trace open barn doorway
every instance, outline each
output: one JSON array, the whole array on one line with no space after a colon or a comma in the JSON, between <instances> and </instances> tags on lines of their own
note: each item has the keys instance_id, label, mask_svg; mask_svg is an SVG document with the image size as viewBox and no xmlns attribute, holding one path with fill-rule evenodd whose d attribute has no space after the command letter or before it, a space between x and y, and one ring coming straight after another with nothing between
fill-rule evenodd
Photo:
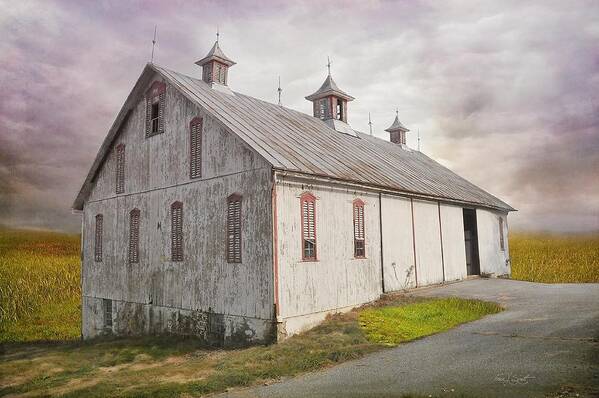
<instances>
[{"instance_id":1,"label":"open barn doorway","mask_svg":"<svg viewBox=\"0 0 599 398\"><path fill-rule=\"evenodd\" d=\"M478 248L477 221L475 209L463 209L464 229L465 245L466 257L467 275L480 275L480 266Z\"/></svg>"}]
</instances>

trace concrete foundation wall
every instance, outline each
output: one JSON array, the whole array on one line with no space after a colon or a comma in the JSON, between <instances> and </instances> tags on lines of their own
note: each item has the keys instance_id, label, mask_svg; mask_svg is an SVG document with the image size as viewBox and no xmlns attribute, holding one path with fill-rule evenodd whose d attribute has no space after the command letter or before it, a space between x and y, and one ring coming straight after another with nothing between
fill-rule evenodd
<instances>
[{"instance_id":1,"label":"concrete foundation wall","mask_svg":"<svg viewBox=\"0 0 599 398\"><path fill-rule=\"evenodd\" d=\"M511 275L511 268L509 262L509 248L507 218L507 213L482 209L477 209L476 212L477 219L480 267L481 274L487 274L493 276ZM505 250L501 250L500 246L499 223L499 217L503 217L504 221L504 240Z\"/></svg>"},{"instance_id":2,"label":"concrete foundation wall","mask_svg":"<svg viewBox=\"0 0 599 398\"><path fill-rule=\"evenodd\" d=\"M273 321L197 310L192 310L121 301L116 300L112 301L112 326L106 327L105 311L103 299L85 296L82 301L83 335L89 338L105 335L132 336L147 335L165 335L194 336L214 345L223 346L241 346L249 344L269 342L274 340L275 326Z\"/></svg>"}]
</instances>

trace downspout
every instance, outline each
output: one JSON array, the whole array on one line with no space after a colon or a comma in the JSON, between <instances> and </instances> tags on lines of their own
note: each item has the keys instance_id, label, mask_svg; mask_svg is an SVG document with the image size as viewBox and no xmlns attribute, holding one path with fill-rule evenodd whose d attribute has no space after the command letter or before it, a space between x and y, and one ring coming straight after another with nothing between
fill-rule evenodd
<instances>
[{"instance_id":1,"label":"downspout","mask_svg":"<svg viewBox=\"0 0 599 398\"><path fill-rule=\"evenodd\" d=\"M273 280L274 306L274 313L276 318L276 322L279 322L280 309L279 306L279 289L278 282L279 284L278 269L278 222L277 215L276 180L276 174L273 170L273 180L271 194L272 207L273 233L273 274L274 282Z\"/></svg>"},{"instance_id":2,"label":"downspout","mask_svg":"<svg viewBox=\"0 0 599 398\"><path fill-rule=\"evenodd\" d=\"M413 255L414 267L415 283L415 287L418 287L418 278L417 269L416 248L416 241L415 232L414 211L413 200L414 199L410 198L411 212L412 229L413 241Z\"/></svg>"},{"instance_id":3,"label":"downspout","mask_svg":"<svg viewBox=\"0 0 599 398\"><path fill-rule=\"evenodd\" d=\"M382 193L379 192L379 222L380 244L380 252L381 274L381 282L382 292L384 295L385 291L384 265L383 242L383 228L382 224L383 220L382 213Z\"/></svg>"},{"instance_id":4,"label":"downspout","mask_svg":"<svg viewBox=\"0 0 599 398\"><path fill-rule=\"evenodd\" d=\"M444 258L443 239L442 228L441 213L440 202L436 202L438 203L438 211L439 227L440 241L441 251L442 269L443 279L443 283L445 283L446 279L445 275Z\"/></svg>"}]
</instances>

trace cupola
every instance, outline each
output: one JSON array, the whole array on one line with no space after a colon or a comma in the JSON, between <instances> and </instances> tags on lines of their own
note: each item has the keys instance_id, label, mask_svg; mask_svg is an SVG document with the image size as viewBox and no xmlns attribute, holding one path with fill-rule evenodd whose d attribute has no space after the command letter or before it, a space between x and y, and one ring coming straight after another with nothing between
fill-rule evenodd
<instances>
[{"instance_id":1,"label":"cupola","mask_svg":"<svg viewBox=\"0 0 599 398\"><path fill-rule=\"evenodd\" d=\"M384 131L390 132L390 140L392 143L399 144L405 147L406 143L406 132L411 131L405 127L399 120L398 115L398 111L397 109L395 119L391 126Z\"/></svg>"},{"instance_id":2,"label":"cupola","mask_svg":"<svg viewBox=\"0 0 599 398\"><path fill-rule=\"evenodd\" d=\"M217 39L213 46L206 56L195 63L197 65L203 67L202 76L202 80L216 88L215 85L223 86L227 86L228 76L228 68L237 64L225 55L219 46L218 33L217 34Z\"/></svg>"},{"instance_id":3,"label":"cupola","mask_svg":"<svg viewBox=\"0 0 599 398\"><path fill-rule=\"evenodd\" d=\"M345 133L355 135L355 133L347 123L347 103L355 98L338 88L330 73L330 60L327 65L328 69L328 75L319 89L314 93L305 98L313 103L313 116L324 121L336 130Z\"/></svg>"}]
</instances>

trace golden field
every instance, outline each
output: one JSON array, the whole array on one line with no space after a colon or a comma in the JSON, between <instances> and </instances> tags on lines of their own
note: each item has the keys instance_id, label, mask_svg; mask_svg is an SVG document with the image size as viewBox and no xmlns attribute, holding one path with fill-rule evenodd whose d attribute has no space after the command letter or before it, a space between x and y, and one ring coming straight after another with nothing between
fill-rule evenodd
<instances>
[{"instance_id":1,"label":"golden field","mask_svg":"<svg viewBox=\"0 0 599 398\"><path fill-rule=\"evenodd\" d=\"M509 248L512 261L512 279L548 283L599 283L599 234L569 235L512 233L509 237Z\"/></svg>"},{"instance_id":2,"label":"golden field","mask_svg":"<svg viewBox=\"0 0 599 398\"><path fill-rule=\"evenodd\" d=\"M20 230L0 228L0 342L44 340L64 340L77 339L80 334L80 301L79 236L45 231ZM599 282L599 235L557 235L512 233L508 239L512 262L512 278L529 281L550 283L569 282Z\"/></svg>"}]
</instances>

